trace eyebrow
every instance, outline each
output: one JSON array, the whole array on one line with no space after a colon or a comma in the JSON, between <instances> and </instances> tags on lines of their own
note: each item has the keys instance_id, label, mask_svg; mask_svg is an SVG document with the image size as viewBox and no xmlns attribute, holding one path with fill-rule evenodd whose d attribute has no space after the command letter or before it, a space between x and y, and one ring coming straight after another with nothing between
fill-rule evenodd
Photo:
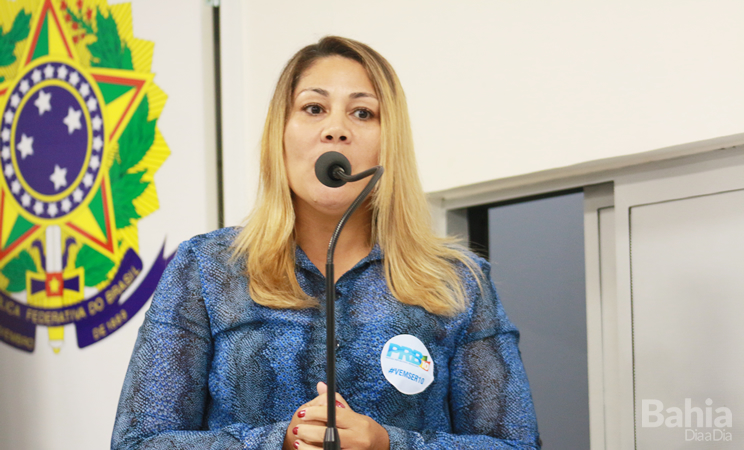
<instances>
[{"instance_id":1,"label":"eyebrow","mask_svg":"<svg viewBox=\"0 0 744 450\"><path fill-rule=\"evenodd\" d=\"M317 93L323 96L328 97L330 96L329 92L321 88L307 88L299 92L296 97L303 93L308 91ZM349 97L353 99L362 98L370 98L377 99L377 97L373 94L365 92L357 92L349 95Z\"/></svg>"},{"instance_id":2,"label":"eyebrow","mask_svg":"<svg viewBox=\"0 0 744 450\"><path fill-rule=\"evenodd\" d=\"M364 92L357 92L359 93L354 93L350 94L350 98L356 99L359 98L371 98L376 99L378 98L374 95L370 93Z\"/></svg>"}]
</instances>

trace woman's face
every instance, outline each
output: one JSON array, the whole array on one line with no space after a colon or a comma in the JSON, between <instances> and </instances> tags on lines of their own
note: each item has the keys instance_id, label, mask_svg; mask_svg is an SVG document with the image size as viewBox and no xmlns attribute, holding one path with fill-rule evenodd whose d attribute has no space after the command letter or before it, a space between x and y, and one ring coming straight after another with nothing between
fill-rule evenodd
<instances>
[{"instance_id":1,"label":"woman's face","mask_svg":"<svg viewBox=\"0 0 744 450\"><path fill-rule=\"evenodd\" d=\"M380 106L372 84L361 64L353 60L337 56L332 56L318 60L303 73L293 94L293 102L284 134L284 155L290 187L294 194L296 209L303 210L308 207L321 214L337 216L342 214L366 184L365 180L347 184L338 188L330 188L320 183L315 174L315 162L325 152L336 151L348 157L354 174L378 165L380 145Z\"/></svg>"}]
</instances>

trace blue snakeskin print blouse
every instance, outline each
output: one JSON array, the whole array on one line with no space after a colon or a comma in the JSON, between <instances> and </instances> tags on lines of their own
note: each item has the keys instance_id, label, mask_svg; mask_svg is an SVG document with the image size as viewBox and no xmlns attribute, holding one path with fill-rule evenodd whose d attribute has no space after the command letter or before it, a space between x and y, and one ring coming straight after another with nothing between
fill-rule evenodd
<instances>
[{"instance_id":1,"label":"blue snakeskin print blouse","mask_svg":"<svg viewBox=\"0 0 744 450\"><path fill-rule=\"evenodd\" d=\"M260 306L251 300L243 270L245 261L230 261L232 242L240 230L224 228L182 243L160 282L137 339L121 395L112 440L113 449L281 449L289 420L298 407L316 397L315 384L325 380L325 309L279 310ZM530 390L517 346L518 331L506 316L490 280L488 262L478 260L487 280L485 297L481 295L476 281L464 267L462 271L472 303L466 311L454 317L440 317L397 301L388 290L382 268L382 253L378 246L337 282L337 389L354 411L371 417L388 430L391 449L539 449L536 420ZM421 394L404 395L386 380L381 368L380 354L387 340L401 334L414 335L424 343L436 366L435 379ZM306 293L324 301L325 278L298 247L296 255L296 276Z\"/></svg>"}]
</instances>

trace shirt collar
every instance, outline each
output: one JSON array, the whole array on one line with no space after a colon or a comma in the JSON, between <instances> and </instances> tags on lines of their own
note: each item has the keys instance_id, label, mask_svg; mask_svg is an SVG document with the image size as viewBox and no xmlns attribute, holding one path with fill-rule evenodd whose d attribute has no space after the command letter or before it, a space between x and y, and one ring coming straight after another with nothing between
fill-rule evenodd
<instances>
[{"instance_id":1,"label":"shirt collar","mask_svg":"<svg viewBox=\"0 0 744 450\"><path fill-rule=\"evenodd\" d=\"M295 256L295 263L296 267L303 269L322 276L318 268L310 261L308 257L298 244L296 245ZM383 259L383 253L379 245L376 242L372 249L368 255L357 263L351 270L354 270L363 266Z\"/></svg>"}]
</instances>

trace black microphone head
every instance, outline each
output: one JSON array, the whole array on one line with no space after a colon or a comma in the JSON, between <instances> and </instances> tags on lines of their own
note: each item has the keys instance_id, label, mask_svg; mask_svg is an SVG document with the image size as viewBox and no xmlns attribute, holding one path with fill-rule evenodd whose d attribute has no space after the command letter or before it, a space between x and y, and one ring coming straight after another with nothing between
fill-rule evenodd
<instances>
[{"instance_id":1,"label":"black microphone head","mask_svg":"<svg viewBox=\"0 0 744 450\"><path fill-rule=\"evenodd\" d=\"M340 167L346 174L351 174L351 165L348 159L341 153L333 151L329 151L321 155L316 162L315 167L315 172L318 179L325 185L329 187L339 187L344 185L346 181L336 177L333 173L336 167Z\"/></svg>"}]
</instances>

